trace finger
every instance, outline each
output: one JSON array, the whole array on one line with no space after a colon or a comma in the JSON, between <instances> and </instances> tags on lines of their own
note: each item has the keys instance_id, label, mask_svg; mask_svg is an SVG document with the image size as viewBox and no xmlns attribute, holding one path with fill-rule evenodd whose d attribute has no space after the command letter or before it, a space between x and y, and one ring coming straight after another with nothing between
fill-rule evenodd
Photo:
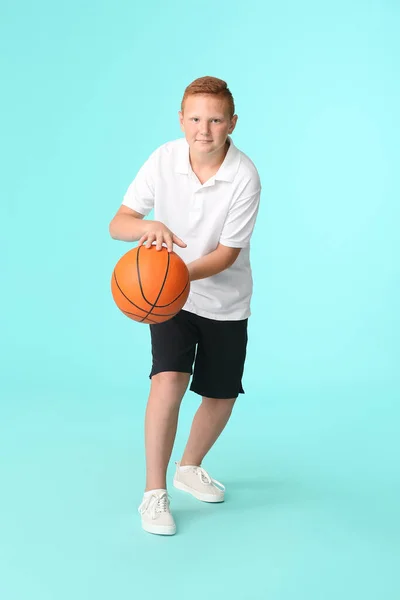
<instances>
[{"instance_id":1,"label":"finger","mask_svg":"<svg viewBox=\"0 0 400 600\"><path fill-rule=\"evenodd\" d=\"M173 237L173 242L179 246L183 248L187 247L187 244L185 242L175 235Z\"/></svg>"},{"instance_id":2,"label":"finger","mask_svg":"<svg viewBox=\"0 0 400 600\"><path fill-rule=\"evenodd\" d=\"M156 250L159 251L162 249L163 237L163 236L162 232L157 232L156 239Z\"/></svg>"},{"instance_id":3,"label":"finger","mask_svg":"<svg viewBox=\"0 0 400 600\"><path fill-rule=\"evenodd\" d=\"M173 248L173 238L170 234L166 233L164 235L164 240L167 246L168 252L172 252Z\"/></svg>"},{"instance_id":4,"label":"finger","mask_svg":"<svg viewBox=\"0 0 400 600\"><path fill-rule=\"evenodd\" d=\"M146 244L145 244L147 248L149 248L151 247L154 240L155 240L156 236L154 233L150 233L148 236L148 238Z\"/></svg>"},{"instance_id":5,"label":"finger","mask_svg":"<svg viewBox=\"0 0 400 600\"><path fill-rule=\"evenodd\" d=\"M140 238L138 242L138 246L141 246L147 238L148 236L147 232L146 234L145 234Z\"/></svg>"}]
</instances>

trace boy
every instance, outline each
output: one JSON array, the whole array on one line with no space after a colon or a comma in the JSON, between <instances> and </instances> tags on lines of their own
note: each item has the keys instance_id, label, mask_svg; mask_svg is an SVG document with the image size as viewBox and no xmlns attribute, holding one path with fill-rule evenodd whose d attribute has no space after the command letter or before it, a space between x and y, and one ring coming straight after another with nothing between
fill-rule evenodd
<instances>
[{"instance_id":1,"label":"boy","mask_svg":"<svg viewBox=\"0 0 400 600\"><path fill-rule=\"evenodd\" d=\"M136 241L148 248L154 243L159 251L163 245L179 254L188 266L191 284L189 298L181 311L169 321L150 326L153 362L150 375L151 383L145 419L146 485L143 500L139 508L143 528L150 533L172 535L176 530L167 491L166 472L175 439L179 408L192 374L193 378L190 389L202 397L202 402L194 418L188 441L181 460L176 463L174 486L205 502L223 502L225 488L202 468L202 461L225 427L239 393L244 393L241 382L246 354L247 328L252 290L252 278L249 257L249 243L258 211L261 187L258 172L249 158L235 147L230 137L237 123L232 95L225 82L214 77L202 77L194 81L186 88L179 113L180 125L185 137L162 145L150 156L128 188L121 206L110 224L110 234L115 240ZM155 221L142 219L154 208Z\"/></svg>"}]
</instances>

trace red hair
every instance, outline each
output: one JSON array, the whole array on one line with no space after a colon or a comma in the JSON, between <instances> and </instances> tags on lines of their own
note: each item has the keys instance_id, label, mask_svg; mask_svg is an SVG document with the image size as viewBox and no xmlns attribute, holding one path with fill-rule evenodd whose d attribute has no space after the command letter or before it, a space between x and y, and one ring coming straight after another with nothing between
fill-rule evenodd
<instances>
[{"instance_id":1,"label":"red hair","mask_svg":"<svg viewBox=\"0 0 400 600\"><path fill-rule=\"evenodd\" d=\"M226 82L217 78L209 76L205 76L197 79L187 86L184 93L181 104L181 111L183 112L185 100L190 95L203 94L211 94L227 100L231 118L235 113L235 108L233 96L228 87Z\"/></svg>"}]
</instances>

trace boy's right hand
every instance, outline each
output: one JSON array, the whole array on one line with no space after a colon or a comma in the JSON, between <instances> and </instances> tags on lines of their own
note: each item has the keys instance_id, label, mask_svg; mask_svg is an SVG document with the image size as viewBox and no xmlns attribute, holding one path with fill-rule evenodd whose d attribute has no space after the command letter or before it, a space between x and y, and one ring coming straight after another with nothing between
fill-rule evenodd
<instances>
[{"instance_id":1,"label":"boy's right hand","mask_svg":"<svg viewBox=\"0 0 400 600\"><path fill-rule=\"evenodd\" d=\"M138 245L144 245L148 248L150 248L155 240L156 242L156 249L161 251L163 243L165 243L169 252L172 252L174 243L183 248L187 247L187 244L173 233L170 229L160 222L153 221L149 230L138 240Z\"/></svg>"}]
</instances>

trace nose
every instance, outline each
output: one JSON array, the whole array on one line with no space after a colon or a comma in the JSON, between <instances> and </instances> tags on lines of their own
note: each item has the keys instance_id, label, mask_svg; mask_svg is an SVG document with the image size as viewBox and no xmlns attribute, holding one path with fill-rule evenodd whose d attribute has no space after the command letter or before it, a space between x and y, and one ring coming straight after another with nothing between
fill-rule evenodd
<instances>
[{"instance_id":1,"label":"nose","mask_svg":"<svg viewBox=\"0 0 400 600\"><path fill-rule=\"evenodd\" d=\"M210 132L210 126L208 121L207 121L200 123L200 135L205 136L209 136Z\"/></svg>"}]
</instances>

